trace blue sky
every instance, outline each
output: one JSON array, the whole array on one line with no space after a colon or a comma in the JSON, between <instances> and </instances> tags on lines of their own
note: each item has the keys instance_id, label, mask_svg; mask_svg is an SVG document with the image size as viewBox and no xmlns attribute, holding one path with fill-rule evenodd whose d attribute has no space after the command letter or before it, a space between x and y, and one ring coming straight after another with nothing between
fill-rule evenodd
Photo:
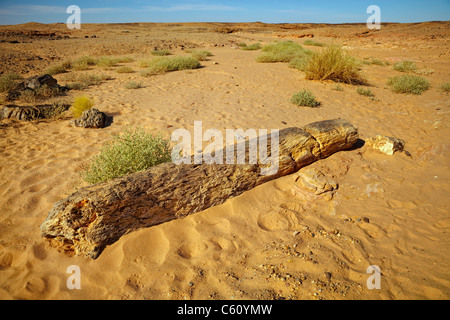
<instances>
[{"instance_id":1,"label":"blue sky","mask_svg":"<svg viewBox=\"0 0 450 320\"><path fill-rule=\"evenodd\" d=\"M279 1L259 0L215 0L211 1L191 0L164 0L154 1L132 0L125 1L111 0L107 1L89 0L52 1L26 0L0 0L0 24L16 24L30 22L52 23L57 22L65 22L70 15L66 13L66 8L70 5L78 5L81 9L81 23L96 23L153 22L250 22L259 21L269 23L330 23L365 22L370 15L365 12L368 6L374 4L381 8L381 22L418 22L436 20L450 20L450 0L408 0L391 1L383 0L354 0L342 1L324 0L320 1L302 0L284 0Z\"/></svg>"}]
</instances>

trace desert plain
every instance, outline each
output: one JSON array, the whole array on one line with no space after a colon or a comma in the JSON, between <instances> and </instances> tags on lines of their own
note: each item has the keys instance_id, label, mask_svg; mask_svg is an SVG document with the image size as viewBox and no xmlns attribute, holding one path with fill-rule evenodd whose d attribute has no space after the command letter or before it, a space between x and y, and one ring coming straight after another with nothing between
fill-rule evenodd
<instances>
[{"instance_id":1,"label":"desert plain","mask_svg":"<svg viewBox=\"0 0 450 320\"><path fill-rule=\"evenodd\" d=\"M65 24L28 24L0 27L0 74L16 73L24 78L44 74L49 67L84 56L132 57L129 62L105 69L95 67L53 75L62 86L81 74L104 74L108 80L81 90L71 90L56 99L70 102L79 95L90 96L97 108L113 118L112 123L103 129L87 129L70 126L71 112L57 119L29 121L2 119L0 130L0 299L401 299L450 299L449 237L450 225L450 131L449 94L440 87L450 81L450 22L425 22L405 24L383 24L380 30L368 30L365 24L273 24L177 23L83 24L81 30L68 30ZM279 129L303 126L312 122L338 118L345 119L357 127L361 141L381 135L403 139L406 151L387 155L361 144L350 150L337 152L294 173L263 184L221 204L190 216L126 234L105 249L97 259L65 255L54 248L41 236L40 226L55 203L88 184L79 177L83 166L113 134L120 134L127 126L140 127L170 137L172 131L181 127L193 131L194 121L202 121L204 129ZM313 35L313 40L328 46L338 44L361 62L361 72L368 80L366 87L374 94L371 98L357 93L358 85L305 79L304 73L283 63L259 63L255 60L261 50L242 50L239 43L270 43L290 40L316 52L325 48L303 45ZM212 52L199 69L178 71L147 77L141 75L139 61L152 58L150 51L168 49L172 55L188 55L189 50L202 49ZM403 74L393 69L393 63L403 60L414 61L420 74L430 82L431 87L420 95L393 93L387 85L388 78ZM299 183L312 174L324 177L335 185L332 193L318 194ZM301 107L289 102L294 92L309 89L320 103L316 108ZM381 272L380 289L367 287L367 267L377 265ZM81 272L81 289L69 289L67 267L77 265ZM141 82L141 89L126 89L129 81ZM132 69L132 73L118 73L117 69L124 64ZM8 104L3 93L2 105Z\"/></svg>"}]
</instances>

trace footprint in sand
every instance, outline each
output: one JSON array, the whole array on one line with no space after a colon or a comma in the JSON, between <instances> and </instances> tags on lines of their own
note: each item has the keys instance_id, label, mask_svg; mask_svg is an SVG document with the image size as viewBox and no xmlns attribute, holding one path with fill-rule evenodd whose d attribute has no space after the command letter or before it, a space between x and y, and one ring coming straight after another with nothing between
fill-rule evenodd
<instances>
[{"instance_id":1,"label":"footprint in sand","mask_svg":"<svg viewBox=\"0 0 450 320\"><path fill-rule=\"evenodd\" d=\"M258 226L262 229L266 231L285 231L292 230L298 223L298 219L295 213L289 210L284 209L280 209L276 210L272 209L268 211L260 214L258 218Z\"/></svg>"}]
</instances>

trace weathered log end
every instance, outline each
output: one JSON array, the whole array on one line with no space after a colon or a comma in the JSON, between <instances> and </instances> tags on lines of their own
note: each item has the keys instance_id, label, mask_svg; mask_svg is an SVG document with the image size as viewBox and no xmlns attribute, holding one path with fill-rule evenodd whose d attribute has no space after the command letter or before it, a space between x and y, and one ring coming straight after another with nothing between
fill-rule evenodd
<instances>
[{"instance_id":1,"label":"weathered log end","mask_svg":"<svg viewBox=\"0 0 450 320\"><path fill-rule=\"evenodd\" d=\"M302 167L336 152L352 147L358 139L358 130L346 120L337 119L312 123L302 128L289 128L279 131L279 146L278 171L271 175L262 175L261 170L265 165L260 163L252 164L183 164L165 163L151 168L145 171L132 174L83 188L66 198L56 202L41 227L42 236L48 239L51 245L70 255L80 255L96 259L107 245L114 243L123 235L138 229L148 227L192 214L223 203L227 200L270 180L298 171ZM271 145L268 140L269 154Z\"/></svg>"}]
</instances>

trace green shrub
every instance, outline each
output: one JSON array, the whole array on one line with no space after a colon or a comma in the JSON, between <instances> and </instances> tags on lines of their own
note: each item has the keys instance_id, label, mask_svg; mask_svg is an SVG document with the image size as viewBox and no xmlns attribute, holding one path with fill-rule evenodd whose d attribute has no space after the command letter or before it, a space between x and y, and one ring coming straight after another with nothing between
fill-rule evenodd
<instances>
[{"instance_id":1,"label":"green shrub","mask_svg":"<svg viewBox=\"0 0 450 320\"><path fill-rule=\"evenodd\" d=\"M151 51L151 54L155 56L163 56L170 55L171 51L167 49L163 49L161 50L155 50Z\"/></svg>"},{"instance_id":2,"label":"green shrub","mask_svg":"<svg viewBox=\"0 0 450 320\"><path fill-rule=\"evenodd\" d=\"M16 80L20 79L20 76L18 74L14 73L7 73L9 74L2 75L0 78L0 92L5 92L13 89L16 85L15 79Z\"/></svg>"},{"instance_id":3,"label":"green shrub","mask_svg":"<svg viewBox=\"0 0 450 320\"><path fill-rule=\"evenodd\" d=\"M158 57L146 62L147 69L141 72L142 76L147 76L166 73L167 72L200 68L200 62L192 57Z\"/></svg>"},{"instance_id":4,"label":"green shrub","mask_svg":"<svg viewBox=\"0 0 450 320\"><path fill-rule=\"evenodd\" d=\"M195 50L191 52L191 56L195 59L199 61L206 61L208 57L212 56L212 53L208 51L204 50Z\"/></svg>"},{"instance_id":5,"label":"green shrub","mask_svg":"<svg viewBox=\"0 0 450 320\"><path fill-rule=\"evenodd\" d=\"M320 105L320 103L316 101L314 96L311 91L305 90L299 92L294 94L291 98L291 103L295 104L299 106L316 107Z\"/></svg>"},{"instance_id":6,"label":"green shrub","mask_svg":"<svg viewBox=\"0 0 450 320\"><path fill-rule=\"evenodd\" d=\"M365 59L361 61L363 64L370 65L376 65L383 66L388 65L388 62L381 60L373 58L368 59L367 57L366 59Z\"/></svg>"},{"instance_id":7,"label":"green shrub","mask_svg":"<svg viewBox=\"0 0 450 320\"><path fill-rule=\"evenodd\" d=\"M396 76L388 79L387 85L390 86L392 91L398 93L404 93L418 95L427 90L431 86L428 80L420 76L412 75L404 75L400 76Z\"/></svg>"},{"instance_id":8,"label":"green shrub","mask_svg":"<svg viewBox=\"0 0 450 320\"><path fill-rule=\"evenodd\" d=\"M302 44L312 46L324 47L326 45L323 43L321 43L311 39L309 39L303 42L305 43Z\"/></svg>"},{"instance_id":9,"label":"green shrub","mask_svg":"<svg viewBox=\"0 0 450 320\"><path fill-rule=\"evenodd\" d=\"M359 64L355 58L351 56L338 46L331 46L318 53L313 53L308 64L305 69L306 79L313 80L328 80L345 83L354 84L366 84L366 81L360 73L360 69Z\"/></svg>"},{"instance_id":10,"label":"green shrub","mask_svg":"<svg viewBox=\"0 0 450 320\"><path fill-rule=\"evenodd\" d=\"M241 49L244 50L250 51L257 50L261 49L262 47L260 43L258 42L259 43L254 43L250 45L241 46Z\"/></svg>"},{"instance_id":11,"label":"green shrub","mask_svg":"<svg viewBox=\"0 0 450 320\"><path fill-rule=\"evenodd\" d=\"M163 139L161 135L153 135L140 128L133 130L129 128L121 135L114 136L113 139L102 147L99 154L90 159L90 163L82 174L85 181L92 184L108 180L128 174L145 170L151 167L171 160L171 152L169 140Z\"/></svg>"},{"instance_id":12,"label":"green shrub","mask_svg":"<svg viewBox=\"0 0 450 320\"><path fill-rule=\"evenodd\" d=\"M310 50L306 50L300 45L291 41L286 41L267 45L262 48L263 53L256 57L257 62L267 63L282 62L289 62L298 57L303 57L307 54L311 54Z\"/></svg>"},{"instance_id":13,"label":"green shrub","mask_svg":"<svg viewBox=\"0 0 450 320\"><path fill-rule=\"evenodd\" d=\"M94 104L90 98L86 96L79 96L81 97L76 97L70 109L74 117L78 118L82 115L83 111L88 110L92 108Z\"/></svg>"},{"instance_id":14,"label":"green shrub","mask_svg":"<svg viewBox=\"0 0 450 320\"><path fill-rule=\"evenodd\" d=\"M393 69L397 71L404 72L408 72L417 70L417 67L415 63L411 61L406 60L402 60L404 61L397 62L393 65Z\"/></svg>"}]
</instances>

